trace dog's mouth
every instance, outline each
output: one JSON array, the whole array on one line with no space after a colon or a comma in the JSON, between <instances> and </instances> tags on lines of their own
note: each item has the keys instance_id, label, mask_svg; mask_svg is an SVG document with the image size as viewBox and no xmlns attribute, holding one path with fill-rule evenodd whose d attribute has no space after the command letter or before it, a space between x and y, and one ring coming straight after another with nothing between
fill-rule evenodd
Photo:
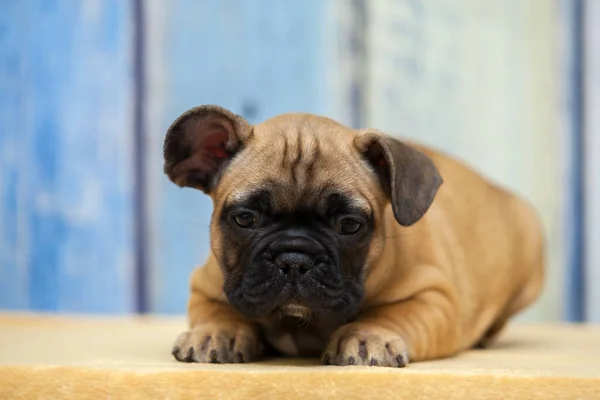
<instances>
[{"instance_id":1,"label":"dog's mouth","mask_svg":"<svg viewBox=\"0 0 600 400\"><path fill-rule=\"evenodd\" d=\"M279 310L282 316L286 316L293 317L304 320L309 320L312 316L312 311L310 308L303 305L292 303L279 306Z\"/></svg>"}]
</instances>

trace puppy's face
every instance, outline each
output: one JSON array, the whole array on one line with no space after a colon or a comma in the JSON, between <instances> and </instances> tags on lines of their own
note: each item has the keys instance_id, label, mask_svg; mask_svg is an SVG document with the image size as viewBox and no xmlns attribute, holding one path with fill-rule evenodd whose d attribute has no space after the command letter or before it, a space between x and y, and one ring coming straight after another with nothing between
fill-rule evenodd
<instances>
[{"instance_id":1,"label":"puppy's face","mask_svg":"<svg viewBox=\"0 0 600 400\"><path fill-rule=\"evenodd\" d=\"M364 277L371 262L379 256L383 241L380 220L384 208L391 200L396 218L401 225L410 225L418 220L429 207L441 180L433 164L422 154L400 142L374 131L357 132L325 118L303 114L282 115L252 127L240 117L216 106L204 106L188 111L172 124L165 141L165 172L178 185L198 188L213 197L214 209L211 225L211 247L222 268L225 280L224 290L230 303L245 315L258 318L276 314L340 323L352 317L358 310L363 294Z\"/></svg>"}]
</instances>

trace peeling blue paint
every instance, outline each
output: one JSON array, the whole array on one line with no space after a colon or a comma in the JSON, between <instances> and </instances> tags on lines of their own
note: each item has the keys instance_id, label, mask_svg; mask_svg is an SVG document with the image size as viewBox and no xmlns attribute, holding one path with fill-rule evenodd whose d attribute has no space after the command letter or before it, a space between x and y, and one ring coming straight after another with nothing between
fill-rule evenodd
<instances>
[{"instance_id":1,"label":"peeling blue paint","mask_svg":"<svg viewBox=\"0 0 600 400\"><path fill-rule=\"evenodd\" d=\"M26 0L0 2L0 197L0 308L74 312L129 312L133 307L131 268L133 260L132 244L133 230L131 193L133 184L131 134L131 15L129 1L109 0L82 2L73 0L53 1Z\"/></svg>"}]
</instances>

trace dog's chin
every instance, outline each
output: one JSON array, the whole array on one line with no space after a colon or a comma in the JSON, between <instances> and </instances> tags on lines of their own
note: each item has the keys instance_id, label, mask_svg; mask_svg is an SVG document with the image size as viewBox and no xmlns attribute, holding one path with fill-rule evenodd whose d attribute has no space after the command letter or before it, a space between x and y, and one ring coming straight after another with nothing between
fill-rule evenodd
<instances>
[{"instance_id":1,"label":"dog's chin","mask_svg":"<svg viewBox=\"0 0 600 400\"><path fill-rule=\"evenodd\" d=\"M300 304L289 303L281 306L278 309L281 315L285 317L294 317L303 320L310 320L313 314L312 310L308 307Z\"/></svg>"}]
</instances>

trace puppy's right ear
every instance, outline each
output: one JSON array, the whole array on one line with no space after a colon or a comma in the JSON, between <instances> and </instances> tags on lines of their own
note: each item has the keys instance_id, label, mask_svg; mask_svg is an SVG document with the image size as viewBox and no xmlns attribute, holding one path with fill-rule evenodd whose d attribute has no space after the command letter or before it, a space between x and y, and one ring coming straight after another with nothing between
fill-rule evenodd
<instances>
[{"instance_id":1,"label":"puppy's right ear","mask_svg":"<svg viewBox=\"0 0 600 400\"><path fill-rule=\"evenodd\" d=\"M212 105L205 105L188 110L173 122L166 134L163 150L164 164L164 171L172 182L181 187L190 187L198 189L207 194L214 189L223 170L241 146L252 134L252 126L243 118L223 108Z\"/></svg>"},{"instance_id":2,"label":"puppy's right ear","mask_svg":"<svg viewBox=\"0 0 600 400\"><path fill-rule=\"evenodd\" d=\"M442 177L431 159L424 154L400 141L375 130L367 129L360 132L355 138L355 144L369 162L379 177L384 189L388 192L391 202L393 212L396 219L403 227L412 225L422 218L431 205L437 192L443 181Z\"/></svg>"}]
</instances>

